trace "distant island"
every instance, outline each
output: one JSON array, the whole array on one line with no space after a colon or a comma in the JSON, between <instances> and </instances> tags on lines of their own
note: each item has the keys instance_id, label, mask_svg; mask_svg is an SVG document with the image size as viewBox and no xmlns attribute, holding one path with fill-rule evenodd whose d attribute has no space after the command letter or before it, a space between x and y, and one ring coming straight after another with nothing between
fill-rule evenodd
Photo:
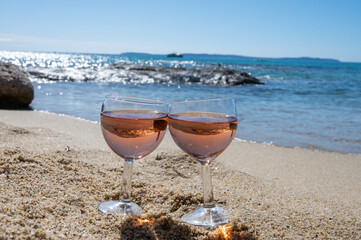
<instances>
[{"instance_id":1,"label":"distant island","mask_svg":"<svg viewBox=\"0 0 361 240\"><path fill-rule=\"evenodd\" d=\"M288 61L315 61L332 62L336 62L334 63L340 62L339 60L327 58L323 58L303 57L295 57L297 58L289 57L276 58L258 57L254 57L238 55L213 54L205 54L187 53L181 54L177 53L167 54L151 54L147 53L129 52L125 52L118 55L125 56L150 57L150 56L161 57L178 57L182 56L184 58L191 58L195 57L200 58L216 58L241 60L242 59L247 60L262 61L260 62L267 61L275 60Z\"/></svg>"}]
</instances>

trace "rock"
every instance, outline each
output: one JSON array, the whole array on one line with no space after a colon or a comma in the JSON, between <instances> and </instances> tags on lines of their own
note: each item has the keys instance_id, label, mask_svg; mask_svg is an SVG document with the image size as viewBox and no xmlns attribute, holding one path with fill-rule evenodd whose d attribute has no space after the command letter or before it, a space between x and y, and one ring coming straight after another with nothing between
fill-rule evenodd
<instances>
[{"instance_id":1,"label":"rock","mask_svg":"<svg viewBox=\"0 0 361 240\"><path fill-rule=\"evenodd\" d=\"M32 101L34 97L34 91L33 86L26 74L13 64L9 63L0 62L0 108L27 108Z\"/></svg>"},{"instance_id":2,"label":"rock","mask_svg":"<svg viewBox=\"0 0 361 240\"><path fill-rule=\"evenodd\" d=\"M30 75L39 79L43 79L51 81L69 81L73 82L77 80L71 77L66 75L62 75L52 74L44 73L37 71L32 70L27 72ZM84 79L84 81L87 81L87 79ZM95 79L91 79L89 80L93 80Z\"/></svg>"},{"instance_id":3,"label":"rock","mask_svg":"<svg viewBox=\"0 0 361 240\"><path fill-rule=\"evenodd\" d=\"M71 70L54 68L27 68L27 74L35 79L49 81L63 81L80 82L97 81L106 82L112 79L123 83L148 84L165 84L169 85L176 84L193 84L206 85L229 86L234 86L246 84L264 84L260 80L244 72L232 69L227 69L217 65L200 68L165 67L155 66L139 65L126 63L118 63L100 68L80 68Z\"/></svg>"},{"instance_id":4,"label":"rock","mask_svg":"<svg viewBox=\"0 0 361 240\"><path fill-rule=\"evenodd\" d=\"M163 67L145 66L135 65L124 63L118 63L110 66L111 69L117 69L124 70L130 73L129 76L141 78L146 77L154 80L154 82L161 83L173 84L178 83L195 83L208 85L231 86L246 84L264 84L260 80L246 73L237 70L221 68L200 68L196 69L192 68L185 68Z\"/></svg>"}]
</instances>

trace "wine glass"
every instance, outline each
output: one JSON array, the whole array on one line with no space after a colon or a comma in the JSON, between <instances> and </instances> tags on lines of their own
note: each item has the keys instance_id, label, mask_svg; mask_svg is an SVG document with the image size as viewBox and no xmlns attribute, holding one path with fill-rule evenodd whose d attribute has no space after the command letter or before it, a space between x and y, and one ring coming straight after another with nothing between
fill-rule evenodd
<instances>
[{"instance_id":1,"label":"wine glass","mask_svg":"<svg viewBox=\"0 0 361 240\"><path fill-rule=\"evenodd\" d=\"M114 201L107 201L101 202L98 206L99 211L106 214L141 214L142 210L140 206L131 202L131 186L133 166L133 161L141 158L149 154L156 149L161 142L165 134L167 126L167 115L168 105L162 101L135 97L116 95L112 95L105 98L101 111L101 127L104 138L106 142L113 151L125 160L122 178L120 196L120 200Z\"/></svg>"},{"instance_id":2,"label":"wine glass","mask_svg":"<svg viewBox=\"0 0 361 240\"><path fill-rule=\"evenodd\" d=\"M210 163L220 154L226 149L233 139L235 135L237 127L237 117L236 107L233 99L229 98L220 98L217 99L190 100L173 102L169 104L168 120L170 133L174 141L181 149L193 157L201 163L202 176L204 196L204 206L189 214L182 217L182 221L193 225L210 226L217 226L228 222L228 214L224 209L214 204L213 193L211 178Z\"/></svg>"}]
</instances>

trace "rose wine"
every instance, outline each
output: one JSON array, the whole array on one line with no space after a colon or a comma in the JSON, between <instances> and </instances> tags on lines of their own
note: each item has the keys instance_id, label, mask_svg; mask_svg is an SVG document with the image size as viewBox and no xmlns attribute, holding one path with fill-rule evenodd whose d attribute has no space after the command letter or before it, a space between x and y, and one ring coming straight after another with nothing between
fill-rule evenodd
<instances>
[{"instance_id":1,"label":"rose wine","mask_svg":"<svg viewBox=\"0 0 361 240\"><path fill-rule=\"evenodd\" d=\"M105 111L101 113L101 123L103 135L108 145L117 154L126 159L139 159L149 154L158 147L164 137L167 126L167 114L162 112L149 110L128 109L126 110L119 110Z\"/></svg>"},{"instance_id":2,"label":"rose wine","mask_svg":"<svg viewBox=\"0 0 361 240\"><path fill-rule=\"evenodd\" d=\"M186 152L201 161L205 161L213 159L226 149L226 148L231 142L236 132L237 126L237 118L233 116L218 113L189 112L183 113L172 114L168 116L169 126L170 132L174 140L179 147Z\"/></svg>"}]
</instances>

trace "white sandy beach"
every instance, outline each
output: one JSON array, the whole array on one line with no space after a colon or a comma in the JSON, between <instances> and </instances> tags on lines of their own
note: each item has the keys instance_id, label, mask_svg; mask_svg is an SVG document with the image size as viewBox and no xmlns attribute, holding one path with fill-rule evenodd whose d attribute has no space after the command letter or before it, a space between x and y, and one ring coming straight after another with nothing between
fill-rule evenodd
<instances>
[{"instance_id":1,"label":"white sandy beach","mask_svg":"<svg viewBox=\"0 0 361 240\"><path fill-rule=\"evenodd\" d=\"M94 238L98 239L122 237L124 221L117 217L105 216L95 210L97 203L105 198L116 197L119 185L122 162L108 147L103 139L99 124L64 116L34 111L20 111L0 110L0 175L1 196L0 217L0 237L7 238L38 235L47 238ZM233 142L228 149L213 163L213 180L215 199L230 212L230 216L234 224L245 226L246 232L260 239L361 239L361 156L330 152L320 152L303 149L288 148L248 142ZM155 152L141 160L136 162L133 180L133 191L134 201L140 204L146 213L153 214L161 212L175 221L177 227L189 230L189 239L208 239L214 229L191 227L180 223L179 219L183 214L200 205L202 189L199 172L199 167L195 162L180 151L167 133L163 142ZM90 174L100 182L88 189L92 183L89 179L80 184L68 179L71 175L63 175L64 171L58 163L62 158L71 162L70 167L86 178ZM45 211L44 205L61 201L67 214L62 215L61 211ZM42 217L30 217L23 208L27 204L43 210ZM40 162L50 175L45 180L39 166L30 168L23 177L28 179L18 178L23 169ZM35 191L34 195L18 188L17 184L24 184L28 191L41 185L47 193ZM62 187L57 185L51 177L58 176L64 178L65 194L60 194ZM53 182L58 194L50 194L51 188L37 182L35 176L49 184ZM155 233L155 238L162 239L161 235ZM31 158L34 162L20 160ZM83 204L76 205L72 199ZM22 168L16 168L17 164L21 164ZM76 211L77 207L85 210Z\"/></svg>"}]
</instances>

